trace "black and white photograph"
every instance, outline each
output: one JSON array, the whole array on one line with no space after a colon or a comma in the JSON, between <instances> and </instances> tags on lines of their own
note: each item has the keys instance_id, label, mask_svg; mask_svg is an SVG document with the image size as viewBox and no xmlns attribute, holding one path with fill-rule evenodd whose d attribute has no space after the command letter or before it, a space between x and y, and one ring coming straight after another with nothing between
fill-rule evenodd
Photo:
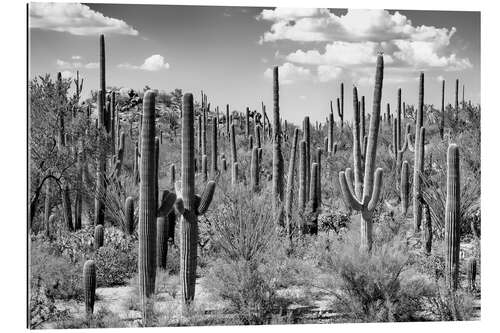
<instances>
[{"instance_id":1,"label":"black and white photograph","mask_svg":"<svg viewBox=\"0 0 500 333\"><path fill-rule=\"evenodd\" d=\"M113 3L25 2L27 50L26 101L26 125L27 194L26 237L26 328L30 329L67 329L266 325L329 324L332 331L345 324L383 323L474 322L482 321L482 157L482 11L383 8L386 4L373 2L372 8L314 7L305 2L295 6L231 6L219 4L179 4L165 3ZM489 223L499 224L489 213Z\"/></svg>"}]
</instances>

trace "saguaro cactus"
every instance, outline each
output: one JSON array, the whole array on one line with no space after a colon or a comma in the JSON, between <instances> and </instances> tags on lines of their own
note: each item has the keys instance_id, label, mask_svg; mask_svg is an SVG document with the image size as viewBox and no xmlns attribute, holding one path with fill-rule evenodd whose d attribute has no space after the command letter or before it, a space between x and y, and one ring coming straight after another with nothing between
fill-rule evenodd
<instances>
[{"instance_id":1,"label":"saguaro cactus","mask_svg":"<svg viewBox=\"0 0 500 333\"><path fill-rule=\"evenodd\" d=\"M70 197L69 188L68 184L66 180L63 181L63 186L61 192L61 197L63 209L63 215L65 223L69 231L74 231L72 216L71 202Z\"/></svg>"},{"instance_id":2,"label":"saguaro cactus","mask_svg":"<svg viewBox=\"0 0 500 333\"><path fill-rule=\"evenodd\" d=\"M317 148L316 151L316 163L318 164L318 168L317 185L317 195L318 207L320 207L322 202L322 197L321 193L322 189L321 182L321 168L322 152L321 148Z\"/></svg>"},{"instance_id":3,"label":"saguaro cactus","mask_svg":"<svg viewBox=\"0 0 500 333\"><path fill-rule=\"evenodd\" d=\"M446 244L445 271L446 281L449 288L456 291L458 285L459 263L460 237L460 176L459 149L456 144L451 144L448 149L447 164L447 192L445 212L445 240Z\"/></svg>"},{"instance_id":4,"label":"saguaro cactus","mask_svg":"<svg viewBox=\"0 0 500 333\"><path fill-rule=\"evenodd\" d=\"M306 194L307 190L306 183L306 174L307 170L306 163L306 144L304 140L300 141L299 154L299 208L301 213L303 213L305 208L306 202ZM304 232L304 227L305 226L301 225L301 231Z\"/></svg>"},{"instance_id":5,"label":"saguaro cactus","mask_svg":"<svg viewBox=\"0 0 500 333\"><path fill-rule=\"evenodd\" d=\"M310 120L308 116L307 115L304 119L303 124L303 138L306 144L306 188L309 189L310 185L311 172L310 171L311 162L310 143ZM306 202L307 200L308 202L309 198L307 191L306 192Z\"/></svg>"},{"instance_id":6,"label":"saguaro cactus","mask_svg":"<svg viewBox=\"0 0 500 333\"><path fill-rule=\"evenodd\" d=\"M261 127L260 125L256 125L255 127L255 131L256 143L257 148L261 148L262 147L261 140Z\"/></svg>"},{"instance_id":7,"label":"saguaro cactus","mask_svg":"<svg viewBox=\"0 0 500 333\"><path fill-rule=\"evenodd\" d=\"M443 139L444 137L445 116L445 80L442 80L442 87L441 106L441 116L439 128L440 138Z\"/></svg>"},{"instance_id":8,"label":"saguaro cactus","mask_svg":"<svg viewBox=\"0 0 500 333\"><path fill-rule=\"evenodd\" d=\"M416 231L420 230L422 214L422 209L420 201L421 191L421 175L423 171L424 159L424 138L421 138L422 134L425 138L425 130L422 132L423 124L424 91L424 75L423 71L420 75L419 94L419 104L417 112L416 126L415 131L415 145L414 149L415 155L414 159L415 163L413 181L413 204L414 226L414 230Z\"/></svg>"},{"instance_id":9,"label":"saguaro cactus","mask_svg":"<svg viewBox=\"0 0 500 333\"><path fill-rule=\"evenodd\" d=\"M235 125L233 124L231 124L231 152L232 164L236 163L237 161L237 153L236 144Z\"/></svg>"},{"instance_id":10,"label":"saguaro cactus","mask_svg":"<svg viewBox=\"0 0 500 333\"><path fill-rule=\"evenodd\" d=\"M364 176L362 195L356 195L362 192L358 183L358 189L353 191L351 169L346 169L346 172L339 172L339 179L344 199L353 209L361 212L361 250L371 251L372 242L372 214L378 202L382 186L383 169L379 168L375 171L375 165L380 116L380 105L382 93L384 61L383 63L383 57L380 53L377 58L377 63L375 79L375 85L373 101L373 109L370 124L369 136L365 161ZM359 160L353 164L359 166Z\"/></svg>"},{"instance_id":11,"label":"saguaro cactus","mask_svg":"<svg viewBox=\"0 0 500 333\"><path fill-rule=\"evenodd\" d=\"M157 235L156 246L156 256L157 254L156 266L161 269L166 269L168 247L167 224L166 220L164 216L159 216L156 221L157 225L157 229L156 231Z\"/></svg>"},{"instance_id":12,"label":"saguaro cactus","mask_svg":"<svg viewBox=\"0 0 500 333\"><path fill-rule=\"evenodd\" d=\"M208 183L200 198L196 200L195 189L194 160L194 120L193 97L191 93L184 94L183 105L182 130L182 180L176 183L177 200L174 207L180 216L180 275L182 296L184 305L189 305L194 298L195 292L197 257L198 235L198 215L205 213L211 202L215 188L215 183L212 181Z\"/></svg>"},{"instance_id":13,"label":"saguaro cactus","mask_svg":"<svg viewBox=\"0 0 500 333\"><path fill-rule=\"evenodd\" d=\"M202 172L203 180L205 183L208 179L208 170L207 159L207 155L203 155L202 158Z\"/></svg>"},{"instance_id":14,"label":"saguaro cactus","mask_svg":"<svg viewBox=\"0 0 500 333\"><path fill-rule=\"evenodd\" d=\"M238 162L234 162L232 165L231 172L232 181L232 185L236 185L238 182L239 181L238 176L239 163Z\"/></svg>"},{"instance_id":15,"label":"saguaro cactus","mask_svg":"<svg viewBox=\"0 0 500 333\"><path fill-rule=\"evenodd\" d=\"M273 123L273 176L272 180L273 206L278 213L278 224L283 226L281 210L281 202L283 202L284 189L283 188L283 177L284 163L281 148L281 131L280 124L279 101L279 88L278 67L275 65L273 72L273 104L274 102Z\"/></svg>"},{"instance_id":16,"label":"saguaro cactus","mask_svg":"<svg viewBox=\"0 0 500 333\"><path fill-rule=\"evenodd\" d=\"M432 230L432 225L430 211L428 204L424 202L423 205L424 228L423 237L423 246L426 253L430 254L432 249L432 239L433 235Z\"/></svg>"},{"instance_id":17,"label":"saguaro cactus","mask_svg":"<svg viewBox=\"0 0 500 333\"><path fill-rule=\"evenodd\" d=\"M99 61L100 67L100 89L103 93L103 102L105 97L106 92L106 88L105 69L105 43L104 36L105 35L101 34L99 43L100 47L100 59L99 57L100 63Z\"/></svg>"},{"instance_id":18,"label":"saguaro cactus","mask_svg":"<svg viewBox=\"0 0 500 333\"><path fill-rule=\"evenodd\" d=\"M467 271L466 269L467 277L467 288L470 292L475 291L476 287L477 264L477 262L475 258L470 258L467 262Z\"/></svg>"},{"instance_id":19,"label":"saguaro cactus","mask_svg":"<svg viewBox=\"0 0 500 333\"><path fill-rule=\"evenodd\" d=\"M97 225L96 227L95 225L94 236L94 247L96 250L103 246L104 240L104 226L102 225Z\"/></svg>"},{"instance_id":20,"label":"saguaro cactus","mask_svg":"<svg viewBox=\"0 0 500 333\"><path fill-rule=\"evenodd\" d=\"M250 134L250 112L248 107L247 106L246 111L245 126L246 124L245 130L245 134L247 138Z\"/></svg>"},{"instance_id":21,"label":"saguaro cactus","mask_svg":"<svg viewBox=\"0 0 500 333\"><path fill-rule=\"evenodd\" d=\"M285 210L286 224L287 233L290 238L293 230L291 223L292 213L293 199L294 177L297 146L299 132L298 128L295 128L292 143L290 155L289 168L287 177L286 192Z\"/></svg>"},{"instance_id":22,"label":"saguaro cactus","mask_svg":"<svg viewBox=\"0 0 500 333\"><path fill-rule=\"evenodd\" d=\"M212 135L212 153L211 170L212 178L215 179L218 169L218 127L217 120L214 116L212 119L213 124Z\"/></svg>"},{"instance_id":23,"label":"saguaro cactus","mask_svg":"<svg viewBox=\"0 0 500 333\"><path fill-rule=\"evenodd\" d=\"M409 165L407 161L404 161L402 165L401 176L400 184L401 206L401 211L404 217L405 216L406 216L408 210L409 202Z\"/></svg>"},{"instance_id":24,"label":"saguaro cactus","mask_svg":"<svg viewBox=\"0 0 500 333\"><path fill-rule=\"evenodd\" d=\"M129 197L126 198L125 205L125 222L127 230L126 230L129 235L132 235L134 231L134 221L134 202L133 198L129 196Z\"/></svg>"},{"instance_id":25,"label":"saguaro cactus","mask_svg":"<svg viewBox=\"0 0 500 333\"><path fill-rule=\"evenodd\" d=\"M85 310L87 318L90 319L93 313L94 309L95 300L96 280L96 271L95 262L92 260L87 260L83 267L83 284L85 304Z\"/></svg>"},{"instance_id":26,"label":"saguaro cactus","mask_svg":"<svg viewBox=\"0 0 500 333\"><path fill-rule=\"evenodd\" d=\"M229 108L229 104L226 104L226 120L225 118L226 124L226 130L227 138L229 139L231 135L230 132L230 121Z\"/></svg>"},{"instance_id":27,"label":"saguaro cactus","mask_svg":"<svg viewBox=\"0 0 500 333\"><path fill-rule=\"evenodd\" d=\"M341 130L343 130L344 118L344 85L342 81L340 88L341 95L340 100L338 97L337 100L337 106L338 114L340 119L341 125Z\"/></svg>"},{"instance_id":28,"label":"saguaro cactus","mask_svg":"<svg viewBox=\"0 0 500 333\"><path fill-rule=\"evenodd\" d=\"M145 93L143 104L143 117L141 135L140 183L139 190L139 226L138 230L139 238L139 281L143 315L144 320L147 321L147 300L154 292L155 287L156 265L156 219L157 211L156 190L155 186L156 182L155 165L155 94L150 90Z\"/></svg>"},{"instance_id":29,"label":"saguaro cactus","mask_svg":"<svg viewBox=\"0 0 500 333\"><path fill-rule=\"evenodd\" d=\"M311 168L311 179L309 193L310 191L309 197L309 201L311 212L311 219L308 223L307 231L311 234L317 234L318 230L318 217L319 201L318 194L319 172L319 167L318 163L312 163Z\"/></svg>"},{"instance_id":30,"label":"saguaro cactus","mask_svg":"<svg viewBox=\"0 0 500 333\"><path fill-rule=\"evenodd\" d=\"M459 107L459 79L456 79L455 96L455 121L458 121Z\"/></svg>"},{"instance_id":31,"label":"saguaro cactus","mask_svg":"<svg viewBox=\"0 0 500 333\"><path fill-rule=\"evenodd\" d=\"M252 191L256 193L259 189L260 183L260 171L258 153L258 149L259 148L255 147L252 149L251 164L250 172L251 178L251 183L250 181Z\"/></svg>"},{"instance_id":32,"label":"saguaro cactus","mask_svg":"<svg viewBox=\"0 0 500 333\"><path fill-rule=\"evenodd\" d=\"M331 153L333 151L334 133L334 118L332 101L330 101L330 111L328 125L329 125L328 130L328 142L329 146L327 151L326 149L326 151Z\"/></svg>"}]
</instances>

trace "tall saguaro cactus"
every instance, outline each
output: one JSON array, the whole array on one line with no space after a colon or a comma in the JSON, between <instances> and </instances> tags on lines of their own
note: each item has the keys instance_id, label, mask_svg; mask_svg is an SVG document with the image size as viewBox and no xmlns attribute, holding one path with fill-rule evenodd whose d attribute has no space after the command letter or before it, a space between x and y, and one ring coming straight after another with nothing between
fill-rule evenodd
<instances>
[{"instance_id":1,"label":"tall saguaro cactus","mask_svg":"<svg viewBox=\"0 0 500 333\"><path fill-rule=\"evenodd\" d=\"M305 116L303 122L303 140L305 141L306 145L306 157L305 155L306 161L306 188L310 188L310 182L311 174L310 169L311 165L310 140L311 136L310 135L310 120L308 116ZM310 200L309 199L308 193L306 190L306 201Z\"/></svg>"},{"instance_id":2,"label":"tall saguaro cactus","mask_svg":"<svg viewBox=\"0 0 500 333\"><path fill-rule=\"evenodd\" d=\"M125 222L127 230L126 230L129 235L132 235L134 231L134 221L134 202L133 198L129 196L129 197L126 198L125 205Z\"/></svg>"},{"instance_id":3,"label":"tall saguaro cactus","mask_svg":"<svg viewBox=\"0 0 500 333\"><path fill-rule=\"evenodd\" d=\"M328 125L329 125L328 130L328 148L327 152L331 153L333 151L334 131L334 117L333 110L332 101L330 101L330 106L331 112L330 110Z\"/></svg>"},{"instance_id":4,"label":"tall saguaro cactus","mask_svg":"<svg viewBox=\"0 0 500 333\"><path fill-rule=\"evenodd\" d=\"M101 34L99 43L100 49L100 59L99 57L100 63L99 61L100 67L100 89L103 93L103 99L102 101L104 102L106 93L106 89L105 68L105 43L104 36L105 35Z\"/></svg>"},{"instance_id":5,"label":"tall saguaro cactus","mask_svg":"<svg viewBox=\"0 0 500 333\"><path fill-rule=\"evenodd\" d=\"M401 178L400 183L401 209L403 216L406 216L408 210L409 202L409 165L407 161L402 162Z\"/></svg>"},{"instance_id":6,"label":"tall saguaro cactus","mask_svg":"<svg viewBox=\"0 0 500 333\"><path fill-rule=\"evenodd\" d=\"M442 80L442 87L441 106L441 113L439 129L440 137L442 139L444 138L444 134L445 118L445 80Z\"/></svg>"},{"instance_id":7,"label":"tall saguaro cactus","mask_svg":"<svg viewBox=\"0 0 500 333\"><path fill-rule=\"evenodd\" d=\"M353 191L351 169L346 169L346 172L339 172L339 179L343 195L345 200L353 209L361 212L361 249L367 251L371 251L372 241L372 214L378 202L382 186L383 169L379 168L375 171L375 165L380 116L380 106L382 94L383 76L384 65L382 53L377 56L377 65L376 69L372 116L371 115L369 135L367 146L367 151L365 160L364 179L362 191L362 195L356 196L360 189ZM359 164L359 161L354 164Z\"/></svg>"},{"instance_id":8,"label":"tall saguaro cactus","mask_svg":"<svg viewBox=\"0 0 500 333\"><path fill-rule=\"evenodd\" d=\"M302 214L305 208L307 197L306 193L308 189L307 190L306 183L306 174L307 170L306 163L306 144L304 140L300 141L299 154L299 193L298 197L299 201L299 209ZM304 225L301 225L301 231L303 234L305 230Z\"/></svg>"},{"instance_id":9,"label":"tall saguaro cactus","mask_svg":"<svg viewBox=\"0 0 500 333\"><path fill-rule=\"evenodd\" d=\"M338 113L340 120L341 126L341 130L343 130L344 118L344 85L342 81L340 88L340 96L341 94L340 100L338 97L337 100L337 107Z\"/></svg>"},{"instance_id":10,"label":"tall saguaro cactus","mask_svg":"<svg viewBox=\"0 0 500 333\"><path fill-rule=\"evenodd\" d=\"M140 291L143 313L143 318L147 321L147 300L154 292L155 287L156 265L156 219L157 213L155 159L155 94L151 91L146 91L143 102L143 117L141 135L140 183L139 188L139 277Z\"/></svg>"},{"instance_id":11,"label":"tall saguaro cactus","mask_svg":"<svg viewBox=\"0 0 500 333\"><path fill-rule=\"evenodd\" d=\"M415 155L414 159L415 163L413 181L413 204L414 230L416 231L420 230L422 215L422 209L420 200L421 190L421 175L423 171L424 141L420 139L422 132L425 137L425 131L420 131L423 126L424 91L424 74L423 71L420 75L419 94L419 103L417 113L415 133L415 144L414 151Z\"/></svg>"},{"instance_id":12,"label":"tall saguaro cactus","mask_svg":"<svg viewBox=\"0 0 500 333\"><path fill-rule=\"evenodd\" d=\"M281 128L280 123L279 100L279 88L278 67L275 65L273 72L273 102L274 106L273 115L273 176L272 180L273 206L276 211L280 211L278 214L278 221L279 225L282 225L281 202L283 202L283 177L284 163L281 148Z\"/></svg>"},{"instance_id":13,"label":"tall saguaro cactus","mask_svg":"<svg viewBox=\"0 0 500 333\"><path fill-rule=\"evenodd\" d=\"M218 127L217 120L214 116L212 119L213 124L212 135L212 154L211 169L212 179L215 179L218 169Z\"/></svg>"},{"instance_id":14,"label":"tall saguaro cactus","mask_svg":"<svg viewBox=\"0 0 500 333\"><path fill-rule=\"evenodd\" d=\"M445 240L446 244L445 267L445 275L448 288L452 290L456 290L458 286L459 262L460 240L460 174L459 149L456 144L451 144L448 149L447 164L447 192L445 212Z\"/></svg>"},{"instance_id":15,"label":"tall saguaro cactus","mask_svg":"<svg viewBox=\"0 0 500 333\"><path fill-rule=\"evenodd\" d=\"M198 215L204 214L210 205L215 189L215 183L212 181L208 182L200 198L195 195L194 147L194 120L193 97L191 93L184 94L183 105L182 130L182 179L176 185L177 200L174 207L180 216L180 275L182 296L184 305L189 305L194 298L195 292L197 257L198 235Z\"/></svg>"},{"instance_id":16,"label":"tall saguaro cactus","mask_svg":"<svg viewBox=\"0 0 500 333\"><path fill-rule=\"evenodd\" d=\"M253 192L257 192L259 190L260 182L260 169L259 164L258 149L259 148L255 147L252 149L251 162L251 166L250 170L251 180L250 185L251 183L251 188Z\"/></svg>"},{"instance_id":17,"label":"tall saguaro cactus","mask_svg":"<svg viewBox=\"0 0 500 333\"><path fill-rule=\"evenodd\" d=\"M455 121L458 121L459 107L459 79L456 79L455 94Z\"/></svg>"},{"instance_id":18,"label":"tall saguaro cactus","mask_svg":"<svg viewBox=\"0 0 500 333\"><path fill-rule=\"evenodd\" d=\"M299 132L298 128L295 128L292 143L290 155L289 168L287 177L285 207L286 227L288 236L291 237L292 230L293 228L291 224L293 200L294 177L295 169L297 145Z\"/></svg>"}]
</instances>

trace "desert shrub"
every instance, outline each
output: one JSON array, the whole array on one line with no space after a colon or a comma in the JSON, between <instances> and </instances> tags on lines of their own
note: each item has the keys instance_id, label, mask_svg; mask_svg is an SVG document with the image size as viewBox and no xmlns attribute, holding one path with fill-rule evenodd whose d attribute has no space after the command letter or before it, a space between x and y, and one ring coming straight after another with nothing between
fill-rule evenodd
<instances>
[{"instance_id":1,"label":"desert shrub","mask_svg":"<svg viewBox=\"0 0 500 333\"><path fill-rule=\"evenodd\" d=\"M212 218L214 250L218 258L211 263L204 282L208 290L221 299L229 302L230 306L235 310L243 324L262 324L267 322L271 314L279 306L280 300L275 291L283 284L282 276L287 268L283 261L285 250L280 244L286 243L284 239L280 239L275 224L272 209L261 209L270 203L270 198L266 190L257 195L243 187L238 187L229 191L223 196L216 214Z\"/></svg>"},{"instance_id":2,"label":"desert shrub","mask_svg":"<svg viewBox=\"0 0 500 333\"><path fill-rule=\"evenodd\" d=\"M421 300L423 296L432 294L428 281L415 275L409 264L410 257L404 241L398 236L394 235L390 241L384 235L385 243L374 241L371 255L359 250L359 228L355 228L355 223L350 231L337 241L330 241L327 246L318 246L319 251L323 251L318 256L321 260L319 265L326 277L317 282L333 297L332 306L339 312L343 313L348 320L364 322L406 321L420 319L420 312L422 308Z\"/></svg>"},{"instance_id":3,"label":"desert shrub","mask_svg":"<svg viewBox=\"0 0 500 333\"><path fill-rule=\"evenodd\" d=\"M84 317L76 317L59 321L57 322L56 327L58 329L67 329L90 328L121 328L126 327L123 321L119 316L115 314L105 307L101 307L93 314L92 318L88 320Z\"/></svg>"},{"instance_id":4,"label":"desert shrub","mask_svg":"<svg viewBox=\"0 0 500 333\"><path fill-rule=\"evenodd\" d=\"M31 330L39 327L44 323L48 321L55 321L67 319L69 316L68 310L61 310L56 307L55 300L53 294L49 292L44 282L40 276L39 276L31 280L30 299L30 306L29 323Z\"/></svg>"},{"instance_id":5,"label":"desert shrub","mask_svg":"<svg viewBox=\"0 0 500 333\"><path fill-rule=\"evenodd\" d=\"M106 228L104 235L104 246L100 247L94 254L94 258L96 265L96 274L97 282L99 287L107 287L125 284L137 271L137 267L138 253L137 246L132 237L125 234L121 230L114 228Z\"/></svg>"},{"instance_id":6,"label":"desert shrub","mask_svg":"<svg viewBox=\"0 0 500 333\"><path fill-rule=\"evenodd\" d=\"M39 283L48 299L81 299L83 295L81 281L81 268L83 264L80 267L79 261L75 262L65 256L55 255L50 249L44 241L38 240L32 240L31 249L30 263L32 287L32 292L37 294L35 283Z\"/></svg>"},{"instance_id":7,"label":"desert shrub","mask_svg":"<svg viewBox=\"0 0 500 333\"><path fill-rule=\"evenodd\" d=\"M334 211L330 212L326 212L319 215L318 225L319 227L319 231L324 231L326 232L333 231L338 234L342 229L348 228L349 222L350 224L350 219L349 215L341 211Z\"/></svg>"}]
</instances>

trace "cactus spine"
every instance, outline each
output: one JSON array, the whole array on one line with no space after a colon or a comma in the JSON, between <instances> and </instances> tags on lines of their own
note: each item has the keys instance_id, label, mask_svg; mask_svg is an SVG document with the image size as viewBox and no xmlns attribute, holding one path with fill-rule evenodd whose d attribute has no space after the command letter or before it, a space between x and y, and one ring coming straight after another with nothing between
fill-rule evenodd
<instances>
[{"instance_id":1,"label":"cactus spine","mask_svg":"<svg viewBox=\"0 0 500 333\"><path fill-rule=\"evenodd\" d=\"M363 191L362 196L357 197L352 190L352 186L347 183L346 175L351 173L350 169L346 169L346 172L339 172L339 179L345 202L349 203L351 208L361 212L361 243L360 245L362 250L370 251L372 243L372 214L378 202L382 186L383 169L379 168L375 171L375 165L380 116L380 105L382 93L384 61L383 63L383 57L380 53L377 58L377 62L373 103L373 108L371 120L365 161Z\"/></svg>"},{"instance_id":2,"label":"cactus spine","mask_svg":"<svg viewBox=\"0 0 500 333\"><path fill-rule=\"evenodd\" d=\"M85 303L85 310L87 319L90 319L93 313L94 309L95 298L96 282L96 271L95 262L92 260L87 260L83 267L83 284Z\"/></svg>"},{"instance_id":3,"label":"cactus spine","mask_svg":"<svg viewBox=\"0 0 500 333\"><path fill-rule=\"evenodd\" d=\"M273 118L273 175L272 179L273 183L272 190L274 203L273 204L275 211L281 210L280 206L283 201L283 175L284 165L281 147L281 134L280 123L279 100L279 88L278 67L275 65L273 72L273 101L274 105ZM278 224L283 226L281 211L278 214Z\"/></svg>"},{"instance_id":4,"label":"cactus spine","mask_svg":"<svg viewBox=\"0 0 500 333\"><path fill-rule=\"evenodd\" d=\"M156 223L157 207L156 194L155 151L155 95L151 90L145 93L143 104L143 117L141 135L140 182L139 191L139 226L138 230L139 238L139 280L141 301L144 321L147 322L147 300L154 292L155 286L156 264Z\"/></svg>"},{"instance_id":5,"label":"cactus spine","mask_svg":"<svg viewBox=\"0 0 500 333\"><path fill-rule=\"evenodd\" d=\"M293 196L294 180L295 166L297 146L299 132L298 128L295 128L293 138L291 150L290 155L289 168L287 177L286 190L285 212L286 222L286 227L289 238L291 237L292 229L291 220L292 216Z\"/></svg>"},{"instance_id":6,"label":"cactus spine","mask_svg":"<svg viewBox=\"0 0 500 333\"><path fill-rule=\"evenodd\" d=\"M448 287L452 290L456 290L458 286L459 262L460 236L460 176L459 149L456 144L451 144L448 149L447 174L447 192L445 212L445 240L446 244L445 269L445 274Z\"/></svg>"}]
</instances>

